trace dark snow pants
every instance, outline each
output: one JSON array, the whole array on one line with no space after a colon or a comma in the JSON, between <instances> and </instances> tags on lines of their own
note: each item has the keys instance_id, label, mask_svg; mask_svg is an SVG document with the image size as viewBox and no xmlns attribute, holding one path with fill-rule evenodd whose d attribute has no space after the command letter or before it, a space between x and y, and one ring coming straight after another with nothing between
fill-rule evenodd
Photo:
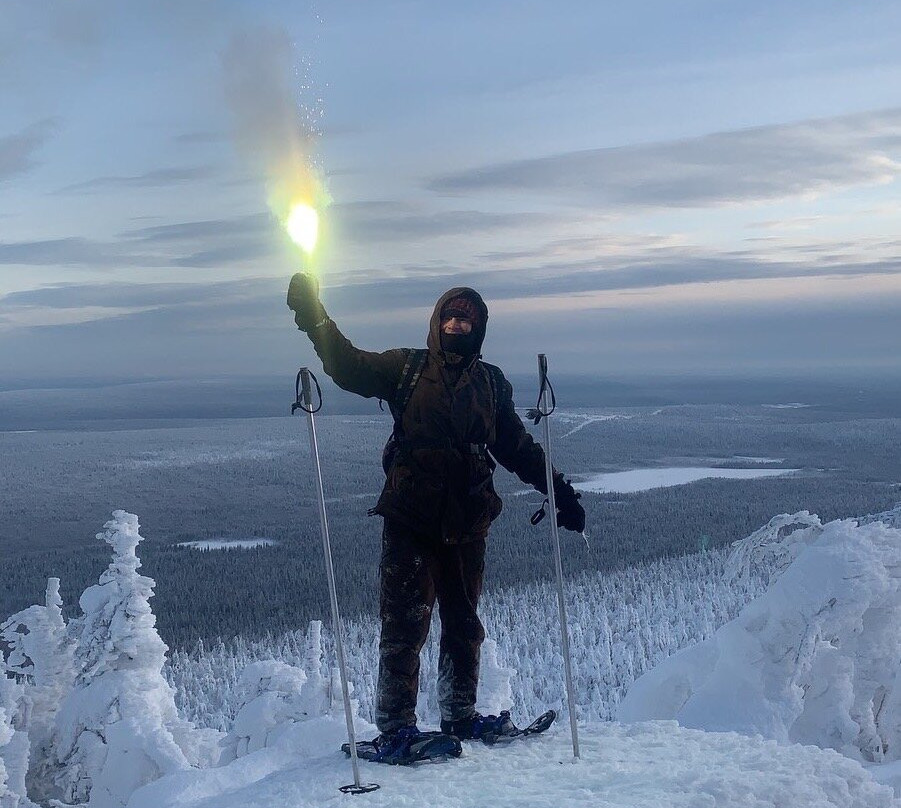
<instances>
[{"instance_id":1,"label":"dark snow pants","mask_svg":"<svg viewBox=\"0 0 901 808\"><path fill-rule=\"evenodd\" d=\"M480 647L486 635L476 611L482 587L486 543L484 539L466 543L450 545L415 532L400 524L385 519L380 570L380 605L381 627L376 712L376 724L382 733L416 723L415 711L419 686L420 652L427 638L434 604L437 598L441 625L438 683L439 706L442 720L458 720L472 714L475 709L478 680Z\"/></svg>"}]
</instances>

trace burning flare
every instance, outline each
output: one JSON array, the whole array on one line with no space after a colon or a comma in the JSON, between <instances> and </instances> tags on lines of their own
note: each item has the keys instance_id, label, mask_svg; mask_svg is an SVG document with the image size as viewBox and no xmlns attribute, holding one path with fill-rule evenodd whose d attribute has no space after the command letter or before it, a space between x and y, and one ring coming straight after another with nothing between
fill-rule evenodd
<instances>
[{"instance_id":1,"label":"burning flare","mask_svg":"<svg viewBox=\"0 0 901 808\"><path fill-rule=\"evenodd\" d=\"M305 202L299 202L292 206L285 222L285 226L289 236L307 255L313 254L317 241L319 226L319 214L313 206Z\"/></svg>"}]
</instances>

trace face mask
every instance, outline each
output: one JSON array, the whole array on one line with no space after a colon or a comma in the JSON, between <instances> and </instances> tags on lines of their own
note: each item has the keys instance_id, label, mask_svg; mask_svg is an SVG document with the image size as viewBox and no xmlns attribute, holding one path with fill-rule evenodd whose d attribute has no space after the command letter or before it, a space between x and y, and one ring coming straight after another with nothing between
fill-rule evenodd
<instances>
[{"instance_id":1,"label":"face mask","mask_svg":"<svg viewBox=\"0 0 901 808\"><path fill-rule=\"evenodd\" d=\"M466 356L475 352L475 336L472 332L469 334L441 334L441 347L446 352Z\"/></svg>"}]
</instances>

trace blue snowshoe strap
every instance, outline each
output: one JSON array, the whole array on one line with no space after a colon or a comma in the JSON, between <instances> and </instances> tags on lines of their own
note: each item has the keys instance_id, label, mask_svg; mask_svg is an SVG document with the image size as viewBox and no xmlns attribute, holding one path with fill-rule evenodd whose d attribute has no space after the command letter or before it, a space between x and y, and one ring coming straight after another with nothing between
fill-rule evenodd
<instances>
[{"instance_id":1,"label":"blue snowshoe strap","mask_svg":"<svg viewBox=\"0 0 901 808\"><path fill-rule=\"evenodd\" d=\"M410 757L410 745L422 734L416 726L402 728L386 736L379 736L376 742L377 753L372 759L379 762L388 760L395 761L403 760Z\"/></svg>"},{"instance_id":2,"label":"blue snowshoe strap","mask_svg":"<svg viewBox=\"0 0 901 808\"><path fill-rule=\"evenodd\" d=\"M501 711L500 715L488 715L486 716L478 715L473 719L472 734L473 738L480 739L486 736L502 736L514 734L518 732L510 717L510 711Z\"/></svg>"}]
</instances>

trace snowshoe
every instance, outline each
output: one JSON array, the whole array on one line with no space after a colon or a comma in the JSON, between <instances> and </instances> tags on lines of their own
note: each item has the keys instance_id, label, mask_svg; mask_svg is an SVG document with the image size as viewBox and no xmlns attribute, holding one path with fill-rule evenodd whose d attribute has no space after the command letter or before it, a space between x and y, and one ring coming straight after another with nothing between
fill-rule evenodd
<instances>
[{"instance_id":1,"label":"snowshoe","mask_svg":"<svg viewBox=\"0 0 901 808\"><path fill-rule=\"evenodd\" d=\"M449 757L459 757L462 751L462 747L458 738L441 732L421 732L414 726L401 728L395 732L382 734L371 741L361 741L356 743L357 756L361 759L393 765L410 765L421 761L441 759ZM349 757L351 753L350 745L346 742L341 748Z\"/></svg>"},{"instance_id":2,"label":"snowshoe","mask_svg":"<svg viewBox=\"0 0 901 808\"><path fill-rule=\"evenodd\" d=\"M488 745L503 743L543 732L548 729L556 718L556 711L549 710L537 718L523 730L515 726L511 720L509 711L503 711L497 716L493 715L483 716L477 713L473 717L457 721L441 721L442 732L453 735L463 740L477 739Z\"/></svg>"}]
</instances>

